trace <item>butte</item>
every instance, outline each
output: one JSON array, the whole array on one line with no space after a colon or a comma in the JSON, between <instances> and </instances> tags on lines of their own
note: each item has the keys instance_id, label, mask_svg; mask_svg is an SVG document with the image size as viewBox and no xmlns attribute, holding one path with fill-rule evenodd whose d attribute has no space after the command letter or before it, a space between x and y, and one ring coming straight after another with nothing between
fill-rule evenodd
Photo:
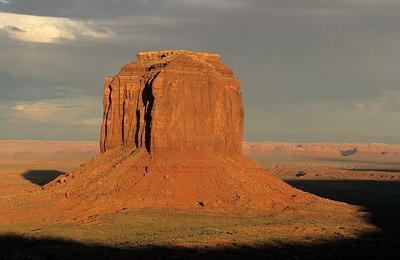
<instances>
[{"instance_id":1,"label":"butte","mask_svg":"<svg viewBox=\"0 0 400 260\"><path fill-rule=\"evenodd\" d=\"M306 205L313 205L321 209L325 206L339 206L334 202L326 200L293 188L279 179L271 175L254 162L242 155L243 118L244 114L239 80L233 76L233 71L222 63L220 55L179 50L144 52L137 53L137 61L125 65L115 77L106 77L104 89L104 109L100 145L101 153L75 170L63 175L22 199L13 201L13 208L20 206L25 211L30 211L23 205L47 205L35 207L36 216L48 215L64 217L71 216L84 216L147 208L183 211L250 214L258 214L264 212L294 210Z\"/></svg>"}]
</instances>

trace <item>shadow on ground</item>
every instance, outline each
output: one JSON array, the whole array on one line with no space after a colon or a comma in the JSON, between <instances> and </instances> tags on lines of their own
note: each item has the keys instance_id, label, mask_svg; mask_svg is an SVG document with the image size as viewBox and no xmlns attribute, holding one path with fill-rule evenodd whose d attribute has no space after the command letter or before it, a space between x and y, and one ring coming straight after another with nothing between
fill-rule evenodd
<instances>
[{"instance_id":1,"label":"shadow on ground","mask_svg":"<svg viewBox=\"0 0 400 260\"><path fill-rule=\"evenodd\" d=\"M287 183L297 188L314 194L326 198L364 207L366 211L371 212L371 223L379 227L385 231L395 231L400 232L400 182L392 181L375 181L353 180L286 180Z\"/></svg>"},{"instance_id":2,"label":"shadow on ground","mask_svg":"<svg viewBox=\"0 0 400 260\"><path fill-rule=\"evenodd\" d=\"M366 236L356 242L361 245L365 245L366 259L369 259L380 251L382 254L382 258L377 257L377 259L398 259L400 255L400 182L392 181L375 181L353 180L287 180L286 182L295 187L322 197L355 205L363 206L364 210L370 213L370 217L369 222L380 228L380 232ZM391 256L384 257L387 253Z\"/></svg>"},{"instance_id":3,"label":"shadow on ground","mask_svg":"<svg viewBox=\"0 0 400 260\"><path fill-rule=\"evenodd\" d=\"M381 228L381 232L367 233L356 239L341 239L314 244L278 243L273 245L269 244L261 244L257 246L250 246L235 244L226 247L210 248L206 247L190 249L179 247L159 247L150 245L136 248L128 248L121 245L110 246L89 244L53 238L28 237L11 234L3 234L0 238L0 259L87 259L91 258L98 259L319 259L398 259L400 252L400 224L399 220L400 214L400 182L347 181L295 180L287 182L292 185L303 190L311 192L323 197L363 206L371 215L370 222Z\"/></svg>"},{"instance_id":4,"label":"shadow on ground","mask_svg":"<svg viewBox=\"0 0 400 260\"><path fill-rule=\"evenodd\" d=\"M32 183L36 184L40 186L44 185L48 183L58 177L60 175L65 173L60 171L54 170L29 170L21 175L24 177L24 178Z\"/></svg>"}]
</instances>

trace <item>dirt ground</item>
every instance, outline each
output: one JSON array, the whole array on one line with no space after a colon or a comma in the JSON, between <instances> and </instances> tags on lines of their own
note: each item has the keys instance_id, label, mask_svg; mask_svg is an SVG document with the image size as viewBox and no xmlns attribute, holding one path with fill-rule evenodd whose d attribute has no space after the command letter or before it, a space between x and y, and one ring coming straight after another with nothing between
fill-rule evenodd
<instances>
[{"instance_id":1,"label":"dirt ground","mask_svg":"<svg viewBox=\"0 0 400 260\"><path fill-rule=\"evenodd\" d=\"M282 179L289 179L293 178L297 180L301 179L338 180L364 180L387 181L400 181L400 156L396 157L380 157L356 156L352 157L332 156L299 155L287 154L275 154L261 155L247 154L248 157L256 161L270 173Z\"/></svg>"},{"instance_id":2,"label":"dirt ground","mask_svg":"<svg viewBox=\"0 0 400 260\"><path fill-rule=\"evenodd\" d=\"M289 211L277 213L267 213L253 217L228 214L196 213L187 213L174 210L164 210L144 209L132 211L126 210L104 215L94 215L82 221L78 219L70 223L31 223L27 218L26 223L10 224L0 223L0 259L70 259L95 257L96 259L169 258L177 259L182 258L208 259L212 258L255 259L342 259L351 257L357 259L393 259L398 256L400 245L400 185L396 169L398 165L396 158L382 160L374 158L306 157L279 154L279 156L249 155L271 172L295 187L322 197L354 205L349 211L326 212L322 209L308 208L297 209L296 215ZM26 147L17 151L0 151L0 199L5 200L14 194L36 189L54 179L59 175L76 167L97 153L96 149L89 149L81 143L80 148L51 150L44 149L40 152L32 152ZM346 176L346 171L354 172L356 175ZM367 169L354 171L350 169Z\"/></svg>"}]
</instances>

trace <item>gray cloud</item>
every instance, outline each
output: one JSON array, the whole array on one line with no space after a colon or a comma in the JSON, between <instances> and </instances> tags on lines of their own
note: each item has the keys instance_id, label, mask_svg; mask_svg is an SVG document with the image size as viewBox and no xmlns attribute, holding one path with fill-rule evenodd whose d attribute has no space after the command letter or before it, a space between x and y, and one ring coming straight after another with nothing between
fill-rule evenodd
<instances>
[{"instance_id":1,"label":"gray cloud","mask_svg":"<svg viewBox=\"0 0 400 260\"><path fill-rule=\"evenodd\" d=\"M228 12L233 9L242 7L247 2L237 0L229 1L223 0L205 1L191 0L193 1L169 0L142 0L136 1L122 0L108 1L88 0L84 1L72 0L65 1L59 0L33 0L29 1L17 0L12 0L7 4L0 4L2 11L11 13L26 14L41 16L46 16L70 18L83 19L101 19L105 18L112 19L116 17L147 15L157 17L165 17L177 14L188 17L194 14L198 16L200 12L208 13L223 12Z\"/></svg>"},{"instance_id":2,"label":"gray cloud","mask_svg":"<svg viewBox=\"0 0 400 260\"><path fill-rule=\"evenodd\" d=\"M400 137L398 99L399 83L400 53L397 49L400 43L400 2L396 0L333 0L329 1L313 0L296 1L292 0L184 1L175 0L137 1L120 0L114 1L68 1L46 0L18 1L0 1L0 12L46 17L57 17L62 20L50 20L53 27L64 32L67 36L51 34L48 43L33 42L29 35L14 35L10 33L24 33L26 29L15 24L8 24L0 32L0 86L1 92L0 101L36 101L68 98L91 97L99 102L98 111L91 111L71 120L77 122L95 122L101 112L102 86L105 75L115 75L123 65L135 59L135 53L139 51L161 49L185 49L221 53L224 63L233 68L242 85L245 105L245 139L269 139L279 136L289 136L305 140L305 136L363 135L369 141L376 140L370 136L384 136ZM78 137L70 130L64 138ZM371 127L381 123L381 128Z\"/></svg>"},{"instance_id":3,"label":"gray cloud","mask_svg":"<svg viewBox=\"0 0 400 260\"><path fill-rule=\"evenodd\" d=\"M15 26L7 26L4 28L8 31L17 32L23 32L25 31L20 28Z\"/></svg>"}]
</instances>

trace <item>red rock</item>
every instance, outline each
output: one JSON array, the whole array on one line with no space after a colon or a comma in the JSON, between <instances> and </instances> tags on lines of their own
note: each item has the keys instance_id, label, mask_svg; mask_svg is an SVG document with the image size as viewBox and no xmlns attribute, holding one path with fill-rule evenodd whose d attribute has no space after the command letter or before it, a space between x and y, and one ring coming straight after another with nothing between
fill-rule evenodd
<instances>
[{"instance_id":1,"label":"red rock","mask_svg":"<svg viewBox=\"0 0 400 260\"><path fill-rule=\"evenodd\" d=\"M126 147L135 148L146 147L148 151L180 151L189 150L229 152L241 153L243 126L243 108L239 82L233 75L233 71L220 61L220 56L215 54L191 52L180 50L171 51L143 52L137 54L137 61L125 65L115 77L106 77L104 92L104 111L101 135L101 152L118 147Z\"/></svg>"},{"instance_id":2,"label":"red rock","mask_svg":"<svg viewBox=\"0 0 400 260\"><path fill-rule=\"evenodd\" d=\"M9 207L20 210L0 210L0 219L11 219L16 222L24 220L17 214L28 205L33 209L28 214L38 216L49 215L56 219L67 214L75 219L89 217L95 214L113 213L122 209L157 208L201 212L255 214L263 214L267 211L286 211L300 206L335 209L341 205L321 199L315 196L293 188L281 180L269 174L257 164L241 154L243 123L243 108L238 80L233 77L232 70L221 63L219 55L181 51L142 52L138 54L138 61L125 65L117 76L106 79L104 95L104 117L101 136L101 153L81 167L57 178L26 198L23 204L16 205L18 198L12 201Z\"/></svg>"}]
</instances>

